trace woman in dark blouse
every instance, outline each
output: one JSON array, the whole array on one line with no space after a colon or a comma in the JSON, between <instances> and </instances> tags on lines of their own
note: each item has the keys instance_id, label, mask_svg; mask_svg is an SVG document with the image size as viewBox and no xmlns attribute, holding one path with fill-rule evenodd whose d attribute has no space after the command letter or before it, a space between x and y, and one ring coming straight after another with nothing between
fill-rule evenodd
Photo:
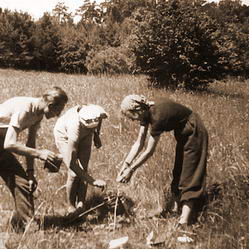
<instances>
[{"instance_id":1,"label":"woman in dark blouse","mask_svg":"<svg viewBox=\"0 0 249 249\"><path fill-rule=\"evenodd\" d=\"M175 162L173 170L173 179L171 185L171 191L176 203L178 199L181 204L182 209L179 221L179 226L185 226L189 224L191 212L193 211L194 201L199 199L203 194L205 186L205 181L207 157L208 141L208 135L206 129L198 115L188 108L167 98L162 98L158 99L154 102L147 101L144 96L136 95L127 95L121 103L121 112L129 118L140 122L140 128L137 140L132 147L123 164L122 168L117 177L117 182L125 183L129 181L134 171L144 163L147 159L153 155L161 134L165 132L173 130L177 143L176 147ZM150 129L147 147L143 153L139 154L144 146L145 141L150 125Z\"/></svg>"}]
</instances>

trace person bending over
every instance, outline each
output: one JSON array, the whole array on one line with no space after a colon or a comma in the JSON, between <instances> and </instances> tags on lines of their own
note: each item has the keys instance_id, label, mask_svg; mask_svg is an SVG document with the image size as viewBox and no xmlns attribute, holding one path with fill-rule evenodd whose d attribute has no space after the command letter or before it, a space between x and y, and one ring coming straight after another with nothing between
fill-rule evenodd
<instances>
[{"instance_id":1,"label":"person bending over","mask_svg":"<svg viewBox=\"0 0 249 249\"><path fill-rule=\"evenodd\" d=\"M36 149L36 141L37 131L44 116L48 119L58 116L60 114L68 100L66 93L60 87L55 87L43 94L43 96L38 98L21 96L11 98L0 104L0 175L13 195L15 206L15 212L11 220L11 224L16 232L23 232L29 220L33 218L34 212L33 193L37 186L37 182L34 176L34 158L54 164L60 157L60 156L46 149ZM28 135L26 145L23 144L18 141L19 135L24 129L28 129ZM25 170L17 159L14 154L21 155L26 157L27 169Z\"/></svg>"},{"instance_id":2,"label":"person bending over","mask_svg":"<svg viewBox=\"0 0 249 249\"><path fill-rule=\"evenodd\" d=\"M68 214L72 213L77 210L84 211L84 206L88 183L99 188L104 188L106 184L105 181L99 179L95 179L87 173L89 160L91 154L92 142L94 139L94 143L97 148L101 147L101 141L99 137L100 130L103 119L107 118L107 114L101 106L90 104L82 106L78 105L71 108L57 120L54 129L54 134L55 142L59 151L63 157L63 160L68 170L66 187L68 206Z\"/></svg>"},{"instance_id":3,"label":"person bending over","mask_svg":"<svg viewBox=\"0 0 249 249\"><path fill-rule=\"evenodd\" d=\"M208 141L208 134L206 129L198 114L197 114L185 106L175 102L166 97L162 97L152 102L147 100L144 96L136 95L128 95L123 100L121 104L121 113L130 119L140 122L140 128L138 137L127 156L117 177L117 182L125 183L129 181L135 170L145 163L148 158L152 156L159 141L160 135L164 132L174 131L174 135L177 142L173 172L173 179L171 185L171 190L174 200L178 200L174 204L180 203L182 207L181 213L178 225L180 227L185 227L189 224L191 212L193 211L194 202L200 198L203 194L205 186L205 180L207 159ZM140 154L144 146L147 133L149 133L147 148Z\"/></svg>"}]
</instances>

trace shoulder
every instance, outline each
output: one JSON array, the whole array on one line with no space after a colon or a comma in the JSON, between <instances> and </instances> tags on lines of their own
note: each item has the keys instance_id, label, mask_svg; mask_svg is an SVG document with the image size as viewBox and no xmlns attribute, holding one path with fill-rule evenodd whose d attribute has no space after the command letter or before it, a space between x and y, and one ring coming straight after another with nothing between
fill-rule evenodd
<instances>
[{"instance_id":1,"label":"shoulder","mask_svg":"<svg viewBox=\"0 0 249 249\"><path fill-rule=\"evenodd\" d=\"M13 97L9 99L2 103L4 105L10 104L10 103L14 105L17 104L15 105L21 106L29 104L31 104L37 100L38 100L37 98L29 97L21 96L17 96L19 97Z\"/></svg>"},{"instance_id":2,"label":"shoulder","mask_svg":"<svg viewBox=\"0 0 249 249\"><path fill-rule=\"evenodd\" d=\"M26 97L15 97L11 98L1 104L1 108L3 108L8 112L13 113L11 114L18 113L28 113L35 112L36 107L38 104L39 99L38 98Z\"/></svg>"},{"instance_id":3,"label":"shoulder","mask_svg":"<svg viewBox=\"0 0 249 249\"><path fill-rule=\"evenodd\" d=\"M152 109L152 112L159 112L161 113L170 112L170 113L175 110L185 110L190 109L184 105L180 103L175 101L168 97L163 97L156 99L155 104Z\"/></svg>"},{"instance_id":4,"label":"shoulder","mask_svg":"<svg viewBox=\"0 0 249 249\"><path fill-rule=\"evenodd\" d=\"M61 118L68 119L72 118L72 119L78 116L78 106L73 106L75 107L72 107L68 109L63 113L61 115L59 119Z\"/></svg>"},{"instance_id":5,"label":"shoulder","mask_svg":"<svg viewBox=\"0 0 249 249\"><path fill-rule=\"evenodd\" d=\"M176 102L168 97L159 97L155 99L155 104L154 106L158 108L159 107L165 107L171 105L177 104Z\"/></svg>"},{"instance_id":6,"label":"shoulder","mask_svg":"<svg viewBox=\"0 0 249 249\"><path fill-rule=\"evenodd\" d=\"M29 97L14 97L16 98L12 98L12 100L11 100L13 104L17 109L35 111L35 110L37 107L39 103L39 98Z\"/></svg>"},{"instance_id":7,"label":"shoulder","mask_svg":"<svg viewBox=\"0 0 249 249\"><path fill-rule=\"evenodd\" d=\"M5 107L7 110L7 115L9 115L10 121L9 125L10 124L11 126L19 128L21 130L32 127L33 126L38 126L43 117L43 114L40 114L36 112L39 99L38 98L26 97L15 97L11 99L10 99L5 103Z\"/></svg>"},{"instance_id":8,"label":"shoulder","mask_svg":"<svg viewBox=\"0 0 249 249\"><path fill-rule=\"evenodd\" d=\"M69 107L71 108L67 109L66 113L75 113L76 114L78 110L78 107L80 106L72 106L74 107Z\"/></svg>"},{"instance_id":9,"label":"shoulder","mask_svg":"<svg viewBox=\"0 0 249 249\"><path fill-rule=\"evenodd\" d=\"M75 106L69 109L63 114L58 118L57 122L59 122L63 123L67 126L71 128L77 128L79 127L79 123L78 110L77 112L78 108L79 107Z\"/></svg>"}]
</instances>

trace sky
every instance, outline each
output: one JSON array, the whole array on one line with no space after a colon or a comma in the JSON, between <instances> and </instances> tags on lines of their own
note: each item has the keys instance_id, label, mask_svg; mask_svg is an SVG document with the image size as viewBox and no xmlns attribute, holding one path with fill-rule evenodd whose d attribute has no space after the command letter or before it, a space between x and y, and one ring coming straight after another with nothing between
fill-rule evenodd
<instances>
[{"instance_id":1,"label":"sky","mask_svg":"<svg viewBox=\"0 0 249 249\"><path fill-rule=\"evenodd\" d=\"M14 11L15 10L24 12L28 12L33 18L37 19L43 16L44 12L47 12L52 13L52 11L59 1L60 2L64 2L67 7L69 7L69 12L73 12L74 13L76 9L83 5L84 1L85 0L38 0L40 1L34 0L0 0L0 7L4 9L5 8L7 8ZM101 2L101 0L95 0L96 4L97 3Z\"/></svg>"},{"instance_id":2,"label":"sky","mask_svg":"<svg viewBox=\"0 0 249 249\"><path fill-rule=\"evenodd\" d=\"M0 7L4 9L5 8L7 8L11 10L15 10L24 12L28 12L34 19L38 19L43 16L43 13L46 12L52 13L53 8L55 7L58 2L64 2L67 7L69 7L69 11L73 13L74 13L76 9L83 5L84 1L85 0L43 0L39 1L35 0L0 0ZM244 4L249 5L249 0L242 0L243 5ZM98 3L102 1L101 0L95 0L97 4ZM214 2L218 2L218 0L213 0Z\"/></svg>"}]
</instances>

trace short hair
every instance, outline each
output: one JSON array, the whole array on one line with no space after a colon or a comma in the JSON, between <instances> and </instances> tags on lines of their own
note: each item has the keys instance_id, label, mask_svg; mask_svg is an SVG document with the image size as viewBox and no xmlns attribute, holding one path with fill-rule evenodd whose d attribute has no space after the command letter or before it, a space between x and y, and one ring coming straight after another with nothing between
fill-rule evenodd
<instances>
[{"instance_id":1,"label":"short hair","mask_svg":"<svg viewBox=\"0 0 249 249\"><path fill-rule=\"evenodd\" d=\"M50 90L49 90L43 95L43 99L47 102L51 102L56 105L57 104L61 103L65 103L65 105L68 101L68 97L65 91L60 88L60 87L55 86Z\"/></svg>"}]
</instances>

